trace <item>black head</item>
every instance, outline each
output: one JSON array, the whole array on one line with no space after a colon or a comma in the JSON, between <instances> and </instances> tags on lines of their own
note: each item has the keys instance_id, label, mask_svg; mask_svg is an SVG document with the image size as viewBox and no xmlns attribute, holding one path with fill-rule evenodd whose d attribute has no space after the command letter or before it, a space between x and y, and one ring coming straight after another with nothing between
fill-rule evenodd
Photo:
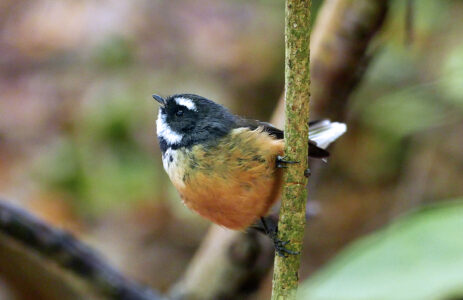
<instances>
[{"instance_id":1,"label":"black head","mask_svg":"<svg viewBox=\"0 0 463 300\"><path fill-rule=\"evenodd\" d=\"M212 143L221 137L227 134L231 129L235 127L236 117L232 114L224 107L210 100L200 96L192 94L177 94L164 98L153 94L153 98L161 104L157 121L157 133L161 148L163 152L168 148L176 149L182 147L190 147L196 144L205 143Z\"/></svg>"}]
</instances>

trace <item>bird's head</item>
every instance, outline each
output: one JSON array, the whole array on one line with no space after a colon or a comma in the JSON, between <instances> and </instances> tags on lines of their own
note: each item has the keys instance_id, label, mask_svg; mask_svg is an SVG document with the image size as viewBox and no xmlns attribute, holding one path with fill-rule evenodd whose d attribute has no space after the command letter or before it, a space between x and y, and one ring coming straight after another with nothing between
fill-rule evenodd
<instances>
[{"instance_id":1,"label":"bird's head","mask_svg":"<svg viewBox=\"0 0 463 300\"><path fill-rule=\"evenodd\" d=\"M182 147L190 147L197 144L212 142L218 138L224 136L234 127L235 121L235 116L230 113L226 108L210 100L200 96L192 94L176 94L165 98L153 94L153 98L161 105L156 123L157 125L157 135L163 152L168 148L176 149Z\"/></svg>"}]
</instances>

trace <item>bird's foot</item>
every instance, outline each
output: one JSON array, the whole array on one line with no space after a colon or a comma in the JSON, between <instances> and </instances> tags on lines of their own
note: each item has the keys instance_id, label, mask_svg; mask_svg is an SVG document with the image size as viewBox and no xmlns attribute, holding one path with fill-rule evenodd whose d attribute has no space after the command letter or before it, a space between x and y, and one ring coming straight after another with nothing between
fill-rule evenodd
<instances>
[{"instance_id":1,"label":"bird's foot","mask_svg":"<svg viewBox=\"0 0 463 300\"><path fill-rule=\"evenodd\" d=\"M278 256L279 255L281 257L287 257L288 253L290 255L296 255L301 253L299 252L290 250L285 247L289 242L290 241L283 241L276 237L272 238L274 245L275 250Z\"/></svg>"},{"instance_id":2,"label":"bird's foot","mask_svg":"<svg viewBox=\"0 0 463 300\"><path fill-rule=\"evenodd\" d=\"M287 168L287 164L293 164L300 163L297 161L290 161L286 159L285 158L285 157L278 155L276 159L276 167L279 168Z\"/></svg>"},{"instance_id":3,"label":"bird's foot","mask_svg":"<svg viewBox=\"0 0 463 300\"><path fill-rule=\"evenodd\" d=\"M288 253L290 255L296 255L300 253L300 252L289 250L284 246L288 245L289 241L284 241L278 238L278 227L276 223L272 220L262 217L261 220L264 230L265 234L271 238L273 242L276 253L281 257L287 257Z\"/></svg>"}]
</instances>

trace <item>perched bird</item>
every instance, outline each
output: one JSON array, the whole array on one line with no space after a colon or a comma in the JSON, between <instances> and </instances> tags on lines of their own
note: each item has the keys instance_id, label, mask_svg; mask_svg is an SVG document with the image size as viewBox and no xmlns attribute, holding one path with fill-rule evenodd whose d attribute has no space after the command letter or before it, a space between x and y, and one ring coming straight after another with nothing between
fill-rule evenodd
<instances>
[{"instance_id":1,"label":"perched bird","mask_svg":"<svg viewBox=\"0 0 463 300\"><path fill-rule=\"evenodd\" d=\"M186 206L215 223L234 230L244 230L260 220L264 230L273 240L278 254L292 253L284 248L285 243L276 238L276 226L269 226L264 218L273 204L279 199L282 182L282 169L288 161L284 160L284 132L268 123L243 118L233 114L223 106L203 97L192 94L176 94L166 98L156 95L152 96L161 105L156 123L157 127L157 134L162 155L163 166ZM324 159L330 154L324 149L346 131L346 124L322 120L309 123L309 156Z\"/></svg>"}]
</instances>

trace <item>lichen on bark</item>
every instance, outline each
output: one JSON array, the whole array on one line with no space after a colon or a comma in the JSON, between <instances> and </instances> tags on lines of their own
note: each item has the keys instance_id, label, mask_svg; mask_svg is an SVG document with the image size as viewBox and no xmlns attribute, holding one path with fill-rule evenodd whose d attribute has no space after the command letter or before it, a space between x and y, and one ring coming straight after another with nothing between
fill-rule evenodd
<instances>
[{"instance_id":1,"label":"lichen on bark","mask_svg":"<svg viewBox=\"0 0 463 300\"><path fill-rule=\"evenodd\" d=\"M273 281L272 299L295 299L298 282L298 272L300 265L300 256L305 224L305 209L307 194L306 186L307 182L304 172L308 165L308 129L310 86L309 54L310 36L310 16L311 0L286 0L285 21L285 147L285 160L296 161L300 163L290 165L285 169L279 225L279 231L278 235L281 240L288 241L287 249L300 252L296 255L288 255L287 257L275 256L275 263Z\"/></svg>"}]
</instances>

